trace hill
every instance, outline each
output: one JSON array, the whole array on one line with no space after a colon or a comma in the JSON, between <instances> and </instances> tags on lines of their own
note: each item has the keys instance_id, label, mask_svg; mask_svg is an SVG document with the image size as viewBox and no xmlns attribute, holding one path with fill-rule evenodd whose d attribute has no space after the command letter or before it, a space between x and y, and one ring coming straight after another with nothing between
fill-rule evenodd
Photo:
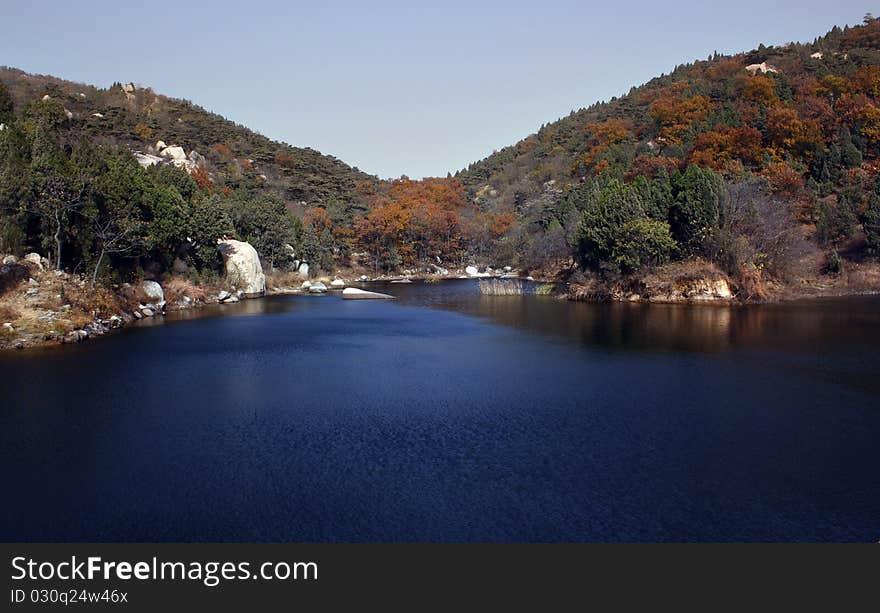
<instances>
[{"instance_id":1,"label":"hill","mask_svg":"<svg viewBox=\"0 0 880 613\"><path fill-rule=\"evenodd\" d=\"M539 131L455 174L482 209L514 214L519 231L508 237L530 265L544 266L573 253L588 267L624 257L586 239L596 227L595 199L609 186L626 194L633 185L642 190L642 212L634 216L669 224L677 246L667 255L672 258L698 255L718 259L720 247L709 243L716 230L726 230L741 238L735 214L728 209L730 185L754 182L747 204L755 204L757 196L783 203L772 208L773 215L792 214L790 219L766 221L807 236L809 245L802 245L800 256L812 244L827 250L831 269L839 266L838 256L857 260L880 250L878 159L880 151L880 22L869 15L862 26L834 29L811 43L763 47L731 56L714 54L706 60L679 66L618 98L574 111L568 116L540 127ZM725 183L716 222L702 228L701 250L680 244L695 238L676 231L675 202L685 196L674 184L690 165L705 170ZM645 182L655 182L661 175L673 181L654 187L670 191L656 216L648 211L659 199L645 191ZM764 263L738 253L727 267L732 274L744 267L761 268Z\"/></svg>"},{"instance_id":2,"label":"hill","mask_svg":"<svg viewBox=\"0 0 880 613\"><path fill-rule=\"evenodd\" d=\"M308 148L294 147L268 138L187 101L157 94L152 89L117 83L105 89L44 75L32 75L14 68L0 67L0 81L6 85L17 108L23 108L28 102L48 96L60 102L71 115L69 129L81 137L97 142L123 145L134 151L150 152L158 141L182 147L186 152L196 151L217 186L232 189L248 184L255 184L282 197L285 201L306 207L355 197L357 186L364 181L373 182L375 178L333 157Z\"/></svg>"}]
</instances>

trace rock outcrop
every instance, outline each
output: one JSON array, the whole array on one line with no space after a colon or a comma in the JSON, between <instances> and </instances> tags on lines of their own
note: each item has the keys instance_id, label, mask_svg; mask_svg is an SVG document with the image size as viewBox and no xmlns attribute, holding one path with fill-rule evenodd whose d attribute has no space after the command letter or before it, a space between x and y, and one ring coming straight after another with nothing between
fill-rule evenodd
<instances>
[{"instance_id":1,"label":"rock outcrop","mask_svg":"<svg viewBox=\"0 0 880 613\"><path fill-rule=\"evenodd\" d=\"M224 259L227 283L236 289L241 291L244 297L250 298L264 295L266 291L266 279L257 253L253 246L246 242L230 239L218 239L218 248Z\"/></svg>"}]
</instances>

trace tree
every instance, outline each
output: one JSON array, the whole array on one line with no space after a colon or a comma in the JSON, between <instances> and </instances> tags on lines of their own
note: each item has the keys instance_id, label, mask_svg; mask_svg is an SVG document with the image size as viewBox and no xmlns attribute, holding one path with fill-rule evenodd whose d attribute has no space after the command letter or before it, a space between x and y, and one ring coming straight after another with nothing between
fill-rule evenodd
<instances>
[{"instance_id":1,"label":"tree","mask_svg":"<svg viewBox=\"0 0 880 613\"><path fill-rule=\"evenodd\" d=\"M54 265L57 270L62 270L62 244L65 238L65 232L73 211L82 206L85 193L85 180L76 166L71 163L61 144L59 129L68 121L60 102L50 99L33 103L26 108L24 124L30 147L30 172L33 188L29 210L42 218L48 229L45 237L54 250Z\"/></svg>"},{"instance_id":2,"label":"tree","mask_svg":"<svg viewBox=\"0 0 880 613\"><path fill-rule=\"evenodd\" d=\"M644 266L654 266L668 262L677 247L677 242L672 238L668 222L643 218L638 218L627 222L618 228L612 249L611 259L622 272L628 273L636 271Z\"/></svg>"},{"instance_id":3,"label":"tree","mask_svg":"<svg viewBox=\"0 0 880 613\"><path fill-rule=\"evenodd\" d=\"M876 180L874 188L870 196L862 221L863 226L865 233L868 252L875 256L880 255L880 180Z\"/></svg>"},{"instance_id":4,"label":"tree","mask_svg":"<svg viewBox=\"0 0 880 613\"><path fill-rule=\"evenodd\" d=\"M231 220L226 210L221 196L213 195L197 197L193 200L192 213L189 219L188 228L192 257L198 269L216 269L220 259L216 241L221 238L232 236L236 233Z\"/></svg>"},{"instance_id":5,"label":"tree","mask_svg":"<svg viewBox=\"0 0 880 613\"><path fill-rule=\"evenodd\" d=\"M673 181L675 199L670 210L670 226L675 239L686 254L695 255L704 252L703 247L715 229L722 225L727 205L728 194L724 183L720 176L709 169L703 169L691 164L685 172L676 176Z\"/></svg>"},{"instance_id":6,"label":"tree","mask_svg":"<svg viewBox=\"0 0 880 613\"><path fill-rule=\"evenodd\" d=\"M12 99L8 89L4 83L0 82L0 124L10 124L14 118L14 107Z\"/></svg>"}]
</instances>

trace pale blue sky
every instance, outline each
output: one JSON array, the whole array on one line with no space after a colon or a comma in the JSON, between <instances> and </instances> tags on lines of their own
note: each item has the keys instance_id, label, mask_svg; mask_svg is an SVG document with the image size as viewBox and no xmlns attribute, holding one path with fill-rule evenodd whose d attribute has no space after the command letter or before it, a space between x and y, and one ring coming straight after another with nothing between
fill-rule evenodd
<instances>
[{"instance_id":1,"label":"pale blue sky","mask_svg":"<svg viewBox=\"0 0 880 613\"><path fill-rule=\"evenodd\" d=\"M566 0L433 2L315 0L311 2L196 0L126 2L3 0L0 64L103 86L118 80L152 86L157 92L188 99L277 140L315 148L382 177L445 175L514 142L573 109L620 94L658 74L713 53L749 50L761 42L771 44L811 40L834 25L857 24L871 7L861 1L743 0L714 3L672 0L661 2L646 0L592 2Z\"/></svg>"}]
</instances>

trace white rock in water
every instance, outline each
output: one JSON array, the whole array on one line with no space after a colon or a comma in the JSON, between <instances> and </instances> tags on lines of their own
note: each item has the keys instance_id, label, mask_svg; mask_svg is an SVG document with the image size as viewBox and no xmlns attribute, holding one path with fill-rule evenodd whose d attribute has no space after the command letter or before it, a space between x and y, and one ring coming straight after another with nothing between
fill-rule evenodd
<instances>
[{"instance_id":1,"label":"white rock in water","mask_svg":"<svg viewBox=\"0 0 880 613\"><path fill-rule=\"evenodd\" d=\"M360 281L363 282L365 282L369 280L369 278L365 275L361 275L360 277Z\"/></svg>"},{"instance_id":2,"label":"white rock in water","mask_svg":"<svg viewBox=\"0 0 880 613\"><path fill-rule=\"evenodd\" d=\"M155 314L154 313L153 309L149 307L141 308L141 312L143 316L147 317L151 317Z\"/></svg>"},{"instance_id":3,"label":"white rock in water","mask_svg":"<svg viewBox=\"0 0 880 613\"><path fill-rule=\"evenodd\" d=\"M186 153L182 147L178 146L171 146L164 148L161 152L161 156L170 158L173 160L179 160L183 161L187 159Z\"/></svg>"},{"instance_id":4,"label":"white rock in water","mask_svg":"<svg viewBox=\"0 0 880 613\"><path fill-rule=\"evenodd\" d=\"M227 298L227 299L223 301L223 304L227 304L236 303L240 301L240 298L236 295L232 295Z\"/></svg>"},{"instance_id":5,"label":"white rock in water","mask_svg":"<svg viewBox=\"0 0 880 613\"><path fill-rule=\"evenodd\" d=\"M325 293L327 290L325 283L317 282L310 285L309 290L310 293Z\"/></svg>"},{"instance_id":6,"label":"white rock in water","mask_svg":"<svg viewBox=\"0 0 880 613\"><path fill-rule=\"evenodd\" d=\"M396 279L398 280L393 280L389 282L392 284L411 284L413 280L409 279Z\"/></svg>"},{"instance_id":7,"label":"white rock in water","mask_svg":"<svg viewBox=\"0 0 880 613\"><path fill-rule=\"evenodd\" d=\"M43 270L43 265L41 261L41 256L36 253L30 253L25 255L23 259L24 261L35 265L41 270Z\"/></svg>"},{"instance_id":8,"label":"white rock in water","mask_svg":"<svg viewBox=\"0 0 880 613\"><path fill-rule=\"evenodd\" d=\"M227 290L223 290L218 294L217 299L220 303L226 300L231 296L230 292L226 291Z\"/></svg>"},{"instance_id":9,"label":"white rock in water","mask_svg":"<svg viewBox=\"0 0 880 613\"><path fill-rule=\"evenodd\" d=\"M477 276L478 274L478 269L474 266L467 266L465 269L465 273L469 276Z\"/></svg>"},{"instance_id":10,"label":"white rock in water","mask_svg":"<svg viewBox=\"0 0 880 613\"><path fill-rule=\"evenodd\" d=\"M229 239L218 239L218 247L225 261L227 283L241 290L246 297L264 296L266 289L266 279L257 253L253 246L246 242Z\"/></svg>"},{"instance_id":11,"label":"white rock in water","mask_svg":"<svg viewBox=\"0 0 880 613\"><path fill-rule=\"evenodd\" d=\"M147 280L142 282L142 290L150 300L150 306L154 306L161 310L164 306L165 302L164 292L162 288L156 281Z\"/></svg>"},{"instance_id":12,"label":"white rock in water","mask_svg":"<svg viewBox=\"0 0 880 613\"><path fill-rule=\"evenodd\" d=\"M356 300L387 299L394 299L395 297L390 295L358 289L359 288L347 288L343 290L342 295L343 299Z\"/></svg>"},{"instance_id":13,"label":"white rock in water","mask_svg":"<svg viewBox=\"0 0 880 613\"><path fill-rule=\"evenodd\" d=\"M340 279L334 279L330 284L331 288L336 289L343 289L346 285L345 281Z\"/></svg>"}]
</instances>

